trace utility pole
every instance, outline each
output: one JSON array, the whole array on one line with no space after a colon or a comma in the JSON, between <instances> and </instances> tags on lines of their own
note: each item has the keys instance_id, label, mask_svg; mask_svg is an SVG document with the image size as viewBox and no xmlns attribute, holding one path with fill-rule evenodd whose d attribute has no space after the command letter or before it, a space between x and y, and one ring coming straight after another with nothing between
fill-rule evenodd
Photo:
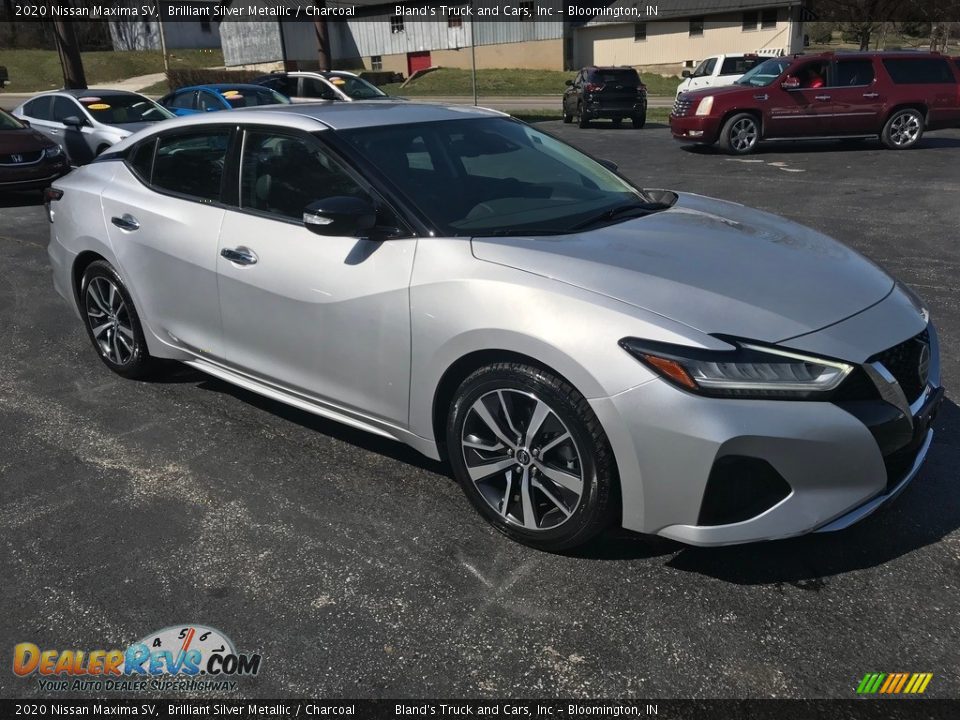
<instances>
[{"instance_id":1,"label":"utility pole","mask_svg":"<svg viewBox=\"0 0 960 720\"><path fill-rule=\"evenodd\" d=\"M476 48L475 37L475 0L471 0L470 36L471 50L471 72L472 78L473 100L474 107L478 105L478 93L477 78L476 57L475 46Z\"/></svg>"},{"instance_id":2,"label":"utility pole","mask_svg":"<svg viewBox=\"0 0 960 720\"><path fill-rule=\"evenodd\" d=\"M165 40L165 33L163 23L163 18L162 9L160 5L160 0L157 0L156 6L157 8L157 19L159 36L163 61L164 74L169 78L169 65L166 45Z\"/></svg>"},{"instance_id":3,"label":"utility pole","mask_svg":"<svg viewBox=\"0 0 960 720\"><path fill-rule=\"evenodd\" d=\"M83 67L79 46L74 27L71 23L60 20L54 20L53 24L56 44L63 72L65 89L84 89L88 88Z\"/></svg>"}]
</instances>

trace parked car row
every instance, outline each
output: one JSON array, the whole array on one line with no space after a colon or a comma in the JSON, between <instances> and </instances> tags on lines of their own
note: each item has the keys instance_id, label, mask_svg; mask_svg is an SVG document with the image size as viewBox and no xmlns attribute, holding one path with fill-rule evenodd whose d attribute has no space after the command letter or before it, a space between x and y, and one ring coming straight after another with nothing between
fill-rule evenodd
<instances>
[{"instance_id":1,"label":"parked car row","mask_svg":"<svg viewBox=\"0 0 960 720\"><path fill-rule=\"evenodd\" d=\"M70 167L88 163L117 142L152 123L178 116L296 102L347 102L390 98L385 93L356 75L344 71L312 72L269 73L247 84L225 83L191 86L172 91L157 102L135 92L107 90L63 90L41 93L15 108L12 117L4 113L0 118L0 189L31 189L44 186L69 171ZM54 154L52 147L60 147L59 153Z\"/></svg>"}]
</instances>

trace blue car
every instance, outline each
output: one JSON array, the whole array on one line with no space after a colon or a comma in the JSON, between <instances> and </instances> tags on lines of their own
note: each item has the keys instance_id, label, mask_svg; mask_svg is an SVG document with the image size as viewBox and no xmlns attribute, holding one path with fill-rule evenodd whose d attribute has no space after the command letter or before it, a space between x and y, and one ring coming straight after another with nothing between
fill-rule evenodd
<instances>
[{"instance_id":1,"label":"blue car","mask_svg":"<svg viewBox=\"0 0 960 720\"><path fill-rule=\"evenodd\" d=\"M260 85L246 84L213 84L181 88L170 93L162 98L159 103L179 117L198 113L275 104L290 104L290 100L276 91Z\"/></svg>"}]
</instances>

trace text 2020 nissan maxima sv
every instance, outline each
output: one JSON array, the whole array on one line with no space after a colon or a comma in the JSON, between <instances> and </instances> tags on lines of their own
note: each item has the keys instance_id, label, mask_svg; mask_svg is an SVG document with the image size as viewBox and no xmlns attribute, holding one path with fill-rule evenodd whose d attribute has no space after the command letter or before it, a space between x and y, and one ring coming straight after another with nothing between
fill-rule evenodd
<instances>
[{"instance_id":1,"label":"text 2020 nissan maxima sv","mask_svg":"<svg viewBox=\"0 0 960 720\"><path fill-rule=\"evenodd\" d=\"M767 213L697 195L641 189L572 147L500 113L469 108L379 102L266 108L169 121L125 140L93 163L57 181L48 193L54 285L82 317L94 347L107 367L129 378L148 373L153 358L171 358L262 395L412 446L431 458L447 457L468 498L489 523L516 540L553 551L577 546L612 524L699 545L738 543L848 527L902 490L918 471L932 440L931 422L942 397L936 333L918 297L869 261L821 233Z\"/></svg>"}]
</instances>

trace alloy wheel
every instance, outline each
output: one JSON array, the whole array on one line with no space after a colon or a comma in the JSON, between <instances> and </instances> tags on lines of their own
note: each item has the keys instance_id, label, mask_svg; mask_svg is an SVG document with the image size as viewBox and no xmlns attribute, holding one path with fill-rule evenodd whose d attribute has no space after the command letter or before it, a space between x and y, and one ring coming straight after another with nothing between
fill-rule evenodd
<instances>
[{"instance_id":1,"label":"alloy wheel","mask_svg":"<svg viewBox=\"0 0 960 720\"><path fill-rule=\"evenodd\" d=\"M745 116L732 125L730 132L730 144L736 151L741 152L749 150L756 142L758 134L757 126L754 120Z\"/></svg>"},{"instance_id":2,"label":"alloy wheel","mask_svg":"<svg viewBox=\"0 0 960 720\"><path fill-rule=\"evenodd\" d=\"M921 128L920 120L915 114L907 112L900 115L894 119L891 125L889 136L894 145L899 146L904 146L909 145L916 141L919 135Z\"/></svg>"},{"instance_id":3,"label":"alloy wheel","mask_svg":"<svg viewBox=\"0 0 960 720\"><path fill-rule=\"evenodd\" d=\"M461 450L468 475L479 493L490 507L508 522L530 531L552 530L566 522L579 506L584 489L584 473L580 450L568 428L553 409L533 393L511 389L498 389L483 394L469 408L461 431Z\"/></svg>"},{"instance_id":4,"label":"alloy wheel","mask_svg":"<svg viewBox=\"0 0 960 720\"><path fill-rule=\"evenodd\" d=\"M93 278L86 288L85 307L88 323L95 342L103 356L115 365L125 365L133 358L136 350L136 339L129 311L119 288L106 277L99 276Z\"/></svg>"}]
</instances>

